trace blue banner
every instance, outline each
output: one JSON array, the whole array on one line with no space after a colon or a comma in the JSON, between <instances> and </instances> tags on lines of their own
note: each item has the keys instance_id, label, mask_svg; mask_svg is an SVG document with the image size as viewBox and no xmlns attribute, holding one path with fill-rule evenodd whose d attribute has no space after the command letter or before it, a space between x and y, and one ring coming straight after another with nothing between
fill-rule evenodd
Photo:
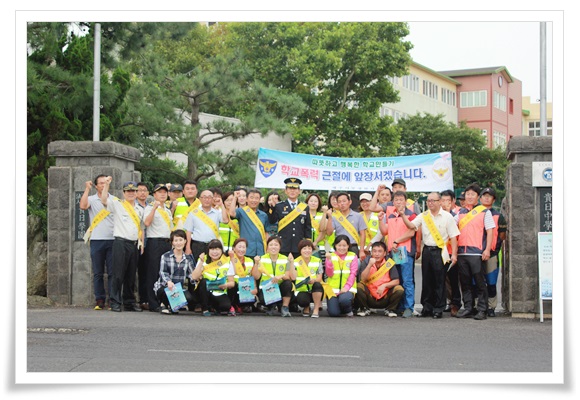
<instances>
[{"instance_id":1,"label":"blue banner","mask_svg":"<svg viewBox=\"0 0 580 400\"><path fill-rule=\"evenodd\" d=\"M408 192L419 192L442 191L448 189L454 190L451 157L451 152L446 152L413 156L408 156L377 158L341 158L310 155L260 148L256 170L255 187L262 188L284 188L284 180L289 177L299 178L302 182L301 189L314 190L375 191L378 185L382 183L390 187L394 179L401 178L405 180Z\"/></svg>"}]
</instances>

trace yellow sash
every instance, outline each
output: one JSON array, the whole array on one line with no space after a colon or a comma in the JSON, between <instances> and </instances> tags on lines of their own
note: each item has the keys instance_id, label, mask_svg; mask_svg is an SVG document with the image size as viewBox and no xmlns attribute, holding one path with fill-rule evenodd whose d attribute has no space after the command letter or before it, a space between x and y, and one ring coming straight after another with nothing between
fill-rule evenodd
<instances>
[{"instance_id":1,"label":"yellow sash","mask_svg":"<svg viewBox=\"0 0 580 400\"><path fill-rule=\"evenodd\" d=\"M424 220L431 234L435 240L438 247L441 248L441 256L444 264L447 264L450 260L449 253L440 233L437 228L431 215L429 211L424 211L423 216Z\"/></svg>"},{"instance_id":2,"label":"yellow sash","mask_svg":"<svg viewBox=\"0 0 580 400\"><path fill-rule=\"evenodd\" d=\"M333 297L336 297L336 295L333 290L333 289L329 284L325 282L321 282L324 291L324 295L329 299Z\"/></svg>"},{"instance_id":3,"label":"yellow sash","mask_svg":"<svg viewBox=\"0 0 580 400\"><path fill-rule=\"evenodd\" d=\"M317 232L319 231L320 222L315 219L316 215L313 218L312 214L310 214L311 224L312 228ZM313 239L315 239L314 237Z\"/></svg>"},{"instance_id":4,"label":"yellow sash","mask_svg":"<svg viewBox=\"0 0 580 400\"><path fill-rule=\"evenodd\" d=\"M159 213L163 219L166 223L168 227L170 230L170 232L172 228L171 224L171 220L170 220L165 208L163 208Z\"/></svg>"},{"instance_id":5,"label":"yellow sash","mask_svg":"<svg viewBox=\"0 0 580 400\"><path fill-rule=\"evenodd\" d=\"M87 243L90 239L91 234L95 227L105 219L110 213L111 212L105 209L102 209L95 217L92 222L89 228L86 232L83 238L85 243Z\"/></svg>"},{"instance_id":6,"label":"yellow sash","mask_svg":"<svg viewBox=\"0 0 580 400\"><path fill-rule=\"evenodd\" d=\"M248 206L244 206L242 209L247 215L253 223L258 230L259 232L262 237L264 248L264 252L266 252L267 248L266 240L266 235L263 224L262 223L255 212Z\"/></svg>"},{"instance_id":7,"label":"yellow sash","mask_svg":"<svg viewBox=\"0 0 580 400\"><path fill-rule=\"evenodd\" d=\"M476 216L480 213L486 210L487 210L487 208L481 205L480 205L476 207L471 211L464 217L461 219L458 225L460 231Z\"/></svg>"},{"instance_id":8,"label":"yellow sash","mask_svg":"<svg viewBox=\"0 0 580 400\"><path fill-rule=\"evenodd\" d=\"M393 258L389 258L378 270L369 277L368 278L365 284L368 285L373 283L379 279L392 268L395 264L394 260L391 259Z\"/></svg>"},{"instance_id":9,"label":"yellow sash","mask_svg":"<svg viewBox=\"0 0 580 400\"><path fill-rule=\"evenodd\" d=\"M264 266L260 265L259 269L258 267L259 272L260 272L265 275L270 276L268 277L273 278L276 276L267 272L267 271ZM277 277L282 277L284 274L280 275Z\"/></svg>"},{"instance_id":10,"label":"yellow sash","mask_svg":"<svg viewBox=\"0 0 580 400\"><path fill-rule=\"evenodd\" d=\"M373 234L369 225L370 218L367 218L366 213L362 212L361 213L361 214L365 223L367 233L365 241L365 246L369 245L372 239L374 238L375 234ZM372 215L374 213L371 213L371 217ZM377 227L377 232L378 230L378 225Z\"/></svg>"},{"instance_id":11,"label":"yellow sash","mask_svg":"<svg viewBox=\"0 0 580 400\"><path fill-rule=\"evenodd\" d=\"M440 248L444 248L445 244L440 233L437 228L432 217L432 216L429 211L424 211L423 216L425 223L436 242L436 245Z\"/></svg>"},{"instance_id":12,"label":"yellow sash","mask_svg":"<svg viewBox=\"0 0 580 400\"><path fill-rule=\"evenodd\" d=\"M356 244L360 243L360 238L359 234L354 227L350 221L348 221L346 217L344 217L340 211L336 211L332 214L341 225L355 240Z\"/></svg>"},{"instance_id":13,"label":"yellow sash","mask_svg":"<svg viewBox=\"0 0 580 400\"><path fill-rule=\"evenodd\" d=\"M138 230L138 234L139 240L140 242L142 238L142 236L141 222L133 206L131 206L129 202L124 200L125 201L121 201L121 203L133 221L136 226Z\"/></svg>"},{"instance_id":14,"label":"yellow sash","mask_svg":"<svg viewBox=\"0 0 580 400\"><path fill-rule=\"evenodd\" d=\"M221 267L228 262L228 257L224 255L222 255L219 260L214 261L209 264L207 264L204 268L203 273L208 273L213 271Z\"/></svg>"},{"instance_id":15,"label":"yellow sash","mask_svg":"<svg viewBox=\"0 0 580 400\"><path fill-rule=\"evenodd\" d=\"M248 276L247 275L247 273L244 267L237 256L234 256L232 260L233 260L233 263L236 275L238 275L240 278Z\"/></svg>"},{"instance_id":16,"label":"yellow sash","mask_svg":"<svg viewBox=\"0 0 580 400\"><path fill-rule=\"evenodd\" d=\"M299 203L294 210L293 210L287 215L279 221L278 227L278 231L280 231L293 221L306 209L307 205L307 204L303 203Z\"/></svg>"},{"instance_id":17,"label":"yellow sash","mask_svg":"<svg viewBox=\"0 0 580 400\"><path fill-rule=\"evenodd\" d=\"M199 208L199 207L201 203L199 199L197 197L194 202L191 204L187 210L187 212L182 215L181 218L181 222L184 223L187 218L187 217L191 211L192 212L195 209ZM176 224L175 224L176 226L178 225Z\"/></svg>"},{"instance_id":18,"label":"yellow sash","mask_svg":"<svg viewBox=\"0 0 580 400\"><path fill-rule=\"evenodd\" d=\"M308 266L300 256L299 259L296 260L301 273L303 277L307 278L314 278L314 276L310 274L310 270L308 267Z\"/></svg>"},{"instance_id":19,"label":"yellow sash","mask_svg":"<svg viewBox=\"0 0 580 400\"><path fill-rule=\"evenodd\" d=\"M236 221L230 219L229 223L228 221L228 226L229 226L238 238L240 235L239 226L236 222Z\"/></svg>"},{"instance_id":20,"label":"yellow sash","mask_svg":"<svg viewBox=\"0 0 580 400\"><path fill-rule=\"evenodd\" d=\"M214 221L209 218L202 209L198 208L194 208L191 212L194 216L198 217L206 226L212 230L217 239L220 239L219 230Z\"/></svg>"}]
</instances>

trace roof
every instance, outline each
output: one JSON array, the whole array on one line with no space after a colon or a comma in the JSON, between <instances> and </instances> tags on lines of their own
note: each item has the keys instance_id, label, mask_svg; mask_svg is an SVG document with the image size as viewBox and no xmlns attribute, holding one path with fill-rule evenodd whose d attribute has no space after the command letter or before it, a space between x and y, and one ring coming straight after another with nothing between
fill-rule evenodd
<instances>
[{"instance_id":1,"label":"roof","mask_svg":"<svg viewBox=\"0 0 580 400\"><path fill-rule=\"evenodd\" d=\"M508 81L511 83L514 79L505 66L497 66L495 67L488 67L469 69L454 70L444 71L439 71L439 74L446 75L450 77L472 76L497 74L504 71L508 78Z\"/></svg>"},{"instance_id":2,"label":"roof","mask_svg":"<svg viewBox=\"0 0 580 400\"><path fill-rule=\"evenodd\" d=\"M429 68L414 61L412 61L412 65L427 72L437 76L452 83L456 85L461 85L461 82L458 81L452 78L448 75L443 74L440 72L435 71Z\"/></svg>"}]
</instances>

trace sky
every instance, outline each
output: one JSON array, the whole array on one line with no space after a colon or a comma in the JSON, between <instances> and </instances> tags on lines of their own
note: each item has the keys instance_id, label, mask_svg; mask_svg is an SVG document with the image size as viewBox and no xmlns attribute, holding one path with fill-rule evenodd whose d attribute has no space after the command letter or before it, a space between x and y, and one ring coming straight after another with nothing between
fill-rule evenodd
<instances>
[{"instance_id":1,"label":"sky","mask_svg":"<svg viewBox=\"0 0 580 400\"><path fill-rule=\"evenodd\" d=\"M511 75L522 82L522 96L530 96L532 103L540 99L540 22L520 22L514 21L500 22L473 21L469 22L409 22L410 35L405 38L415 46L410 52L414 61L436 71L502 66L505 66ZM547 101L551 101L552 71L552 22L547 22L546 27L546 77Z\"/></svg>"}]
</instances>

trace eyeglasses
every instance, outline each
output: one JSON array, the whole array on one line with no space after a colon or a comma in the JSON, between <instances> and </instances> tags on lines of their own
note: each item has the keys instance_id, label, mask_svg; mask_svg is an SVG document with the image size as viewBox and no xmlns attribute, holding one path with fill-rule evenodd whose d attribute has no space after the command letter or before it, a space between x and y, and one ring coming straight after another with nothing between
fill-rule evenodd
<instances>
[{"instance_id":1,"label":"eyeglasses","mask_svg":"<svg viewBox=\"0 0 580 400\"><path fill-rule=\"evenodd\" d=\"M212 196L207 195L203 196L200 196L201 199L211 199L215 198Z\"/></svg>"},{"instance_id":2,"label":"eyeglasses","mask_svg":"<svg viewBox=\"0 0 580 400\"><path fill-rule=\"evenodd\" d=\"M438 202L441 200L437 199L437 200L432 199L428 199L426 202L429 203Z\"/></svg>"}]
</instances>

